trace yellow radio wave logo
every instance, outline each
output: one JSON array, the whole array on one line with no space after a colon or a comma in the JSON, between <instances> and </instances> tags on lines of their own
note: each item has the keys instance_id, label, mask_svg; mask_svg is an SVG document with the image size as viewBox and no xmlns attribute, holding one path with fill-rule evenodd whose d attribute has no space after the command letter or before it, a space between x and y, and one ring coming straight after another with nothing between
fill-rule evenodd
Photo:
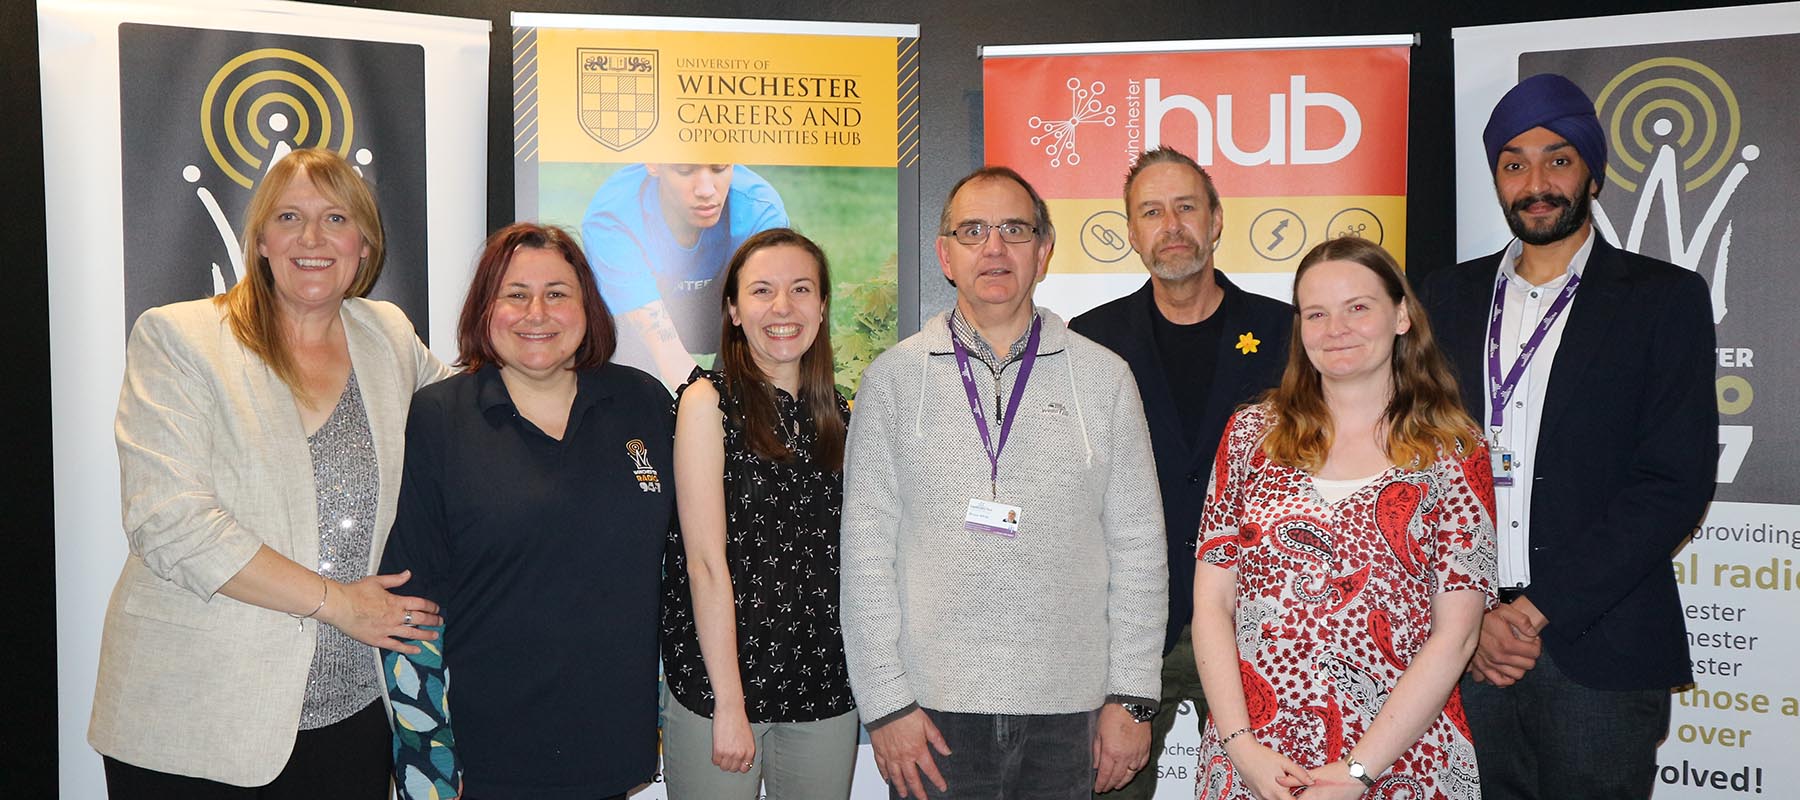
<instances>
[{"instance_id":1,"label":"yellow radio wave logo","mask_svg":"<svg viewBox=\"0 0 1800 800\"><path fill-rule=\"evenodd\" d=\"M1684 172L1698 172L1683 185L1689 192L1712 181L1727 165L1735 152L1741 132L1741 110L1735 92L1716 71L1695 60L1677 57L1660 57L1643 60L1621 71L1606 84L1595 103L1612 144L1614 158L1608 160L1607 178L1635 193L1656 148L1651 136L1668 141L1671 135Z\"/></svg>"},{"instance_id":2,"label":"yellow radio wave logo","mask_svg":"<svg viewBox=\"0 0 1800 800\"><path fill-rule=\"evenodd\" d=\"M220 66L207 85L199 106L202 135L213 162L232 180L247 189L254 184L249 174L260 172L266 163L243 143L245 134L261 151L267 151L271 140L264 126L274 115L264 114L272 105L286 110L282 120L292 117L292 141L296 147L326 147L347 158L354 135L354 114L343 86L329 70L309 56L284 48L262 48L243 53ZM265 61L270 62L244 74L237 73L248 64ZM222 126L226 148L221 147L217 128ZM277 127L276 132L287 136L287 131Z\"/></svg>"}]
</instances>

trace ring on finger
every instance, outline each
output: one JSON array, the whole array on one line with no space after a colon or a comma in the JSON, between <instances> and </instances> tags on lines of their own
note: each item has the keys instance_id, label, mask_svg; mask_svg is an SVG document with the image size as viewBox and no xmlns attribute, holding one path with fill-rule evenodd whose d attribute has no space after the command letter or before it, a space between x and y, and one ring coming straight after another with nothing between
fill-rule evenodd
<instances>
[{"instance_id":1,"label":"ring on finger","mask_svg":"<svg viewBox=\"0 0 1800 800\"><path fill-rule=\"evenodd\" d=\"M403 621L403 625L408 626L413 626L413 612L409 610L404 614Z\"/></svg>"}]
</instances>

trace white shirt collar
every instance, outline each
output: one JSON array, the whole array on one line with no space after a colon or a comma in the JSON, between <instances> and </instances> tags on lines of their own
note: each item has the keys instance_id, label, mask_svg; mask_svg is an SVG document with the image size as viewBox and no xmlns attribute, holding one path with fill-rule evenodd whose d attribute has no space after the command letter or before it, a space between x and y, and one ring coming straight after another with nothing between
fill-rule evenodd
<instances>
[{"instance_id":1,"label":"white shirt collar","mask_svg":"<svg viewBox=\"0 0 1800 800\"><path fill-rule=\"evenodd\" d=\"M1566 282L1569 275L1582 275L1584 271L1599 233L1590 224L1586 240L1574 254L1566 268L1564 275L1552 280L1547 285L1559 286ZM1509 282L1524 285L1528 284L1516 271L1518 261L1522 257L1523 241L1515 237L1509 244L1501 261L1502 273Z\"/></svg>"}]
</instances>

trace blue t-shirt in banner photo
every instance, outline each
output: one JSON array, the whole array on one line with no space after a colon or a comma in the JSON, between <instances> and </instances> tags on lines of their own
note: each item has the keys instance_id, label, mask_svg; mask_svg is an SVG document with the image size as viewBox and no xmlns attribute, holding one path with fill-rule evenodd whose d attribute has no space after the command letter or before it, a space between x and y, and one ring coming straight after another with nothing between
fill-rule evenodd
<instances>
[{"instance_id":1,"label":"blue t-shirt in banner photo","mask_svg":"<svg viewBox=\"0 0 1800 800\"><path fill-rule=\"evenodd\" d=\"M582 224L583 245L608 308L614 315L623 315L661 299L688 353L716 353L720 332L721 279L732 254L750 236L767 229L790 226L781 195L763 178L743 165L727 165L722 175L715 165L636 165L622 168L603 183L586 209ZM698 229L698 239L687 247L676 231ZM707 172L708 189L693 189L694 172Z\"/></svg>"}]
</instances>

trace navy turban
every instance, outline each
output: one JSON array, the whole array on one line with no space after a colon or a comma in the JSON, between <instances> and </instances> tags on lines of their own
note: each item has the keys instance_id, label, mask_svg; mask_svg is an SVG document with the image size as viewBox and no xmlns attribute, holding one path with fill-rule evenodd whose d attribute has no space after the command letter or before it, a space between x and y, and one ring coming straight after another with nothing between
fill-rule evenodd
<instances>
[{"instance_id":1,"label":"navy turban","mask_svg":"<svg viewBox=\"0 0 1800 800\"><path fill-rule=\"evenodd\" d=\"M1604 183L1607 158L1606 140L1594 106L1582 89L1562 75L1544 73L1527 78L1508 91L1495 107L1483 132L1483 139L1491 173L1496 169L1500 151L1512 139L1533 128L1542 127L1564 138L1576 149L1595 181Z\"/></svg>"}]
</instances>

